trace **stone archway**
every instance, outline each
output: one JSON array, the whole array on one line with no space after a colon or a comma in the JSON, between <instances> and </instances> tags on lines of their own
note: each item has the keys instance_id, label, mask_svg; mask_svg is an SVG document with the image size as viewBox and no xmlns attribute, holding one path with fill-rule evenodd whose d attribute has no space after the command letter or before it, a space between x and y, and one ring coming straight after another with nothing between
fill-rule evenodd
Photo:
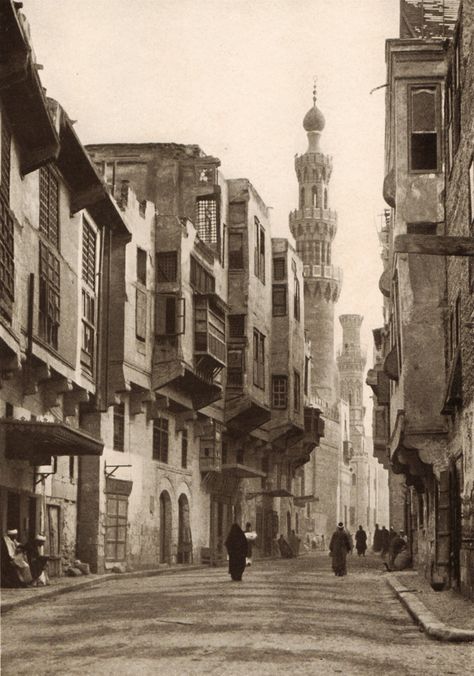
<instances>
[{"instance_id":1,"label":"stone archway","mask_svg":"<svg viewBox=\"0 0 474 676\"><path fill-rule=\"evenodd\" d=\"M160 495L160 563L171 563L171 545L172 523L172 511L170 495L165 489Z\"/></svg>"}]
</instances>

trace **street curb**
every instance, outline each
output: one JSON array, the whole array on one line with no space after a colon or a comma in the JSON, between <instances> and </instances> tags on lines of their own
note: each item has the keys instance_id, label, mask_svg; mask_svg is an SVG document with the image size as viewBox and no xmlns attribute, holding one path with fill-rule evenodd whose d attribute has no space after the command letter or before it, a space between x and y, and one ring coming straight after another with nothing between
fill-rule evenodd
<instances>
[{"instance_id":1,"label":"street curb","mask_svg":"<svg viewBox=\"0 0 474 676\"><path fill-rule=\"evenodd\" d=\"M468 630L456 628L448 625L441 621L432 613L427 608L416 596L415 591L408 589L394 576L390 575L385 578L387 583L395 593L402 604L408 611L412 617L422 628L426 634L433 638L441 641L456 642L474 642L474 630Z\"/></svg>"},{"instance_id":2,"label":"street curb","mask_svg":"<svg viewBox=\"0 0 474 676\"><path fill-rule=\"evenodd\" d=\"M1 616L16 608L29 605L33 605L45 600L81 589L82 590L108 581L135 578L149 577L177 573L186 570L187 572L209 568L209 565L200 565L188 566L185 568L173 568L150 569L146 570L121 573L113 573L101 575L91 578L84 579L67 586L52 587L46 590L39 590L38 596L33 596L9 601L1 604L0 610Z\"/></svg>"}]
</instances>

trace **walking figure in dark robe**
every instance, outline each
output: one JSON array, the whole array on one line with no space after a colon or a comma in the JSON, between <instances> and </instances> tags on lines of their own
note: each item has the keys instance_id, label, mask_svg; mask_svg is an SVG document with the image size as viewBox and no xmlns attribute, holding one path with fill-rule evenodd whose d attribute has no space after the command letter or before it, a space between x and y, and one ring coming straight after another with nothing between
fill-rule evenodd
<instances>
[{"instance_id":1,"label":"walking figure in dark robe","mask_svg":"<svg viewBox=\"0 0 474 676\"><path fill-rule=\"evenodd\" d=\"M341 521L337 526L337 530L332 535L329 547L330 551L330 555L332 558L332 567L336 576L343 576L347 575L346 562L347 553L352 549L349 534L344 530L344 526Z\"/></svg>"},{"instance_id":2,"label":"walking figure in dark robe","mask_svg":"<svg viewBox=\"0 0 474 676\"><path fill-rule=\"evenodd\" d=\"M229 573L233 581L241 581L246 565L246 559L248 551L248 542L244 533L238 524L234 523L231 527L225 543L229 558Z\"/></svg>"},{"instance_id":3,"label":"walking figure in dark robe","mask_svg":"<svg viewBox=\"0 0 474 676\"><path fill-rule=\"evenodd\" d=\"M356 542L356 549L359 556L364 556L367 549L367 534L363 529L362 525L359 525L359 529L356 532L355 538Z\"/></svg>"},{"instance_id":4,"label":"walking figure in dark robe","mask_svg":"<svg viewBox=\"0 0 474 676\"><path fill-rule=\"evenodd\" d=\"M388 553L390 544L390 534L388 530L387 530L385 526L383 526L380 534L381 548L381 558L385 558L386 554Z\"/></svg>"},{"instance_id":5,"label":"walking figure in dark robe","mask_svg":"<svg viewBox=\"0 0 474 676\"><path fill-rule=\"evenodd\" d=\"M373 540L373 547L372 547L374 552L377 553L381 551L382 544L381 539L381 531L378 524L375 524L375 530Z\"/></svg>"}]
</instances>

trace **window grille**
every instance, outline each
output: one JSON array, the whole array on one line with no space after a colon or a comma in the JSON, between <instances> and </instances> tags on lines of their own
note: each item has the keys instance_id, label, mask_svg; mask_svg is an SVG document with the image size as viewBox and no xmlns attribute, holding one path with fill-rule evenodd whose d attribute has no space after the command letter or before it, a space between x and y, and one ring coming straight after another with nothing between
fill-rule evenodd
<instances>
[{"instance_id":1,"label":"window grille","mask_svg":"<svg viewBox=\"0 0 474 676\"><path fill-rule=\"evenodd\" d=\"M191 274L190 281L195 290L201 293L214 293L215 289L215 279L213 275L205 269L197 259L191 256Z\"/></svg>"},{"instance_id":2,"label":"window grille","mask_svg":"<svg viewBox=\"0 0 474 676\"><path fill-rule=\"evenodd\" d=\"M124 451L125 428L125 407L123 401L119 404L114 405L113 412L113 438L114 450L119 451Z\"/></svg>"},{"instance_id":3,"label":"window grille","mask_svg":"<svg viewBox=\"0 0 474 676\"><path fill-rule=\"evenodd\" d=\"M87 290L83 289L82 292L82 351L85 353L81 357L82 362L86 364L87 366L92 367L95 348L95 298Z\"/></svg>"},{"instance_id":4,"label":"window grille","mask_svg":"<svg viewBox=\"0 0 474 676\"><path fill-rule=\"evenodd\" d=\"M14 221L6 202L0 195L0 314L11 321L14 299Z\"/></svg>"},{"instance_id":5,"label":"window grille","mask_svg":"<svg viewBox=\"0 0 474 676\"><path fill-rule=\"evenodd\" d=\"M56 349L58 346L58 333L60 321L60 264L59 260L47 247L40 243L40 254L39 269L40 273L39 296L39 336Z\"/></svg>"},{"instance_id":6,"label":"window grille","mask_svg":"<svg viewBox=\"0 0 474 676\"><path fill-rule=\"evenodd\" d=\"M156 258L157 266L157 282L173 282L177 281L177 251L172 251L170 252L164 252L158 253ZM145 261L145 280L144 285L146 282L146 258ZM137 252L137 265L138 263L138 250ZM137 266L137 279L138 277L138 264Z\"/></svg>"},{"instance_id":7,"label":"window grille","mask_svg":"<svg viewBox=\"0 0 474 676\"><path fill-rule=\"evenodd\" d=\"M11 132L5 121L4 115L1 121L1 151L0 158L1 156L0 175L0 191L1 195L9 205L10 179L11 157Z\"/></svg>"},{"instance_id":8,"label":"window grille","mask_svg":"<svg viewBox=\"0 0 474 676\"><path fill-rule=\"evenodd\" d=\"M273 316L286 316L287 312L287 290L285 285L273 285L272 292L272 312Z\"/></svg>"},{"instance_id":9,"label":"window grille","mask_svg":"<svg viewBox=\"0 0 474 676\"><path fill-rule=\"evenodd\" d=\"M229 331L229 338L243 338L245 335L245 315L228 315Z\"/></svg>"},{"instance_id":10,"label":"window grille","mask_svg":"<svg viewBox=\"0 0 474 676\"><path fill-rule=\"evenodd\" d=\"M169 439L169 420L161 417L154 420L153 425L153 459L164 463L168 463Z\"/></svg>"},{"instance_id":11,"label":"window grille","mask_svg":"<svg viewBox=\"0 0 474 676\"><path fill-rule=\"evenodd\" d=\"M287 376L272 376L272 407L278 409L287 409L288 393L288 381Z\"/></svg>"},{"instance_id":12,"label":"window grille","mask_svg":"<svg viewBox=\"0 0 474 676\"><path fill-rule=\"evenodd\" d=\"M196 202L196 229L199 236L202 241L208 244L213 244L217 243L217 203L216 199L202 198L198 198Z\"/></svg>"},{"instance_id":13,"label":"window grille","mask_svg":"<svg viewBox=\"0 0 474 676\"><path fill-rule=\"evenodd\" d=\"M256 216L254 220L255 228L255 237L254 260L254 274L265 284L265 231Z\"/></svg>"},{"instance_id":14,"label":"window grille","mask_svg":"<svg viewBox=\"0 0 474 676\"><path fill-rule=\"evenodd\" d=\"M274 281L280 281L286 279L286 260L283 258L273 258L273 277Z\"/></svg>"},{"instance_id":15,"label":"window grille","mask_svg":"<svg viewBox=\"0 0 474 676\"><path fill-rule=\"evenodd\" d=\"M239 349L232 348L228 350L227 358L228 356L227 367L227 387L243 387L244 363L244 350L239 348Z\"/></svg>"},{"instance_id":16,"label":"window grille","mask_svg":"<svg viewBox=\"0 0 474 676\"><path fill-rule=\"evenodd\" d=\"M106 501L106 513L105 556L106 560L117 562L126 560L127 527L128 515L128 497L123 495L108 494Z\"/></svg>"},{"instance_id":17,"label":"window grille","mask_svg":"<svg viewBox=\"0 0 474 676\"><path fill-rule=\"evenodd\" d=\"M95 289L96 257L96 234L94 230L88 222L84 220L83 224L82 251L82 279L91 289Z\"/></svg>"},{"instance_id":18,"label":"window grille","mask_svg":"<svg viewBox=\"0 0 474 676\"><path fill-rule=\"evenodd\" d=\"M39 187L40 199L39 222L40 231L51 244L57 249L59 248L59 187L57 178L50 167L41 167L39 173Z\"/></svg>"}]
</instances>

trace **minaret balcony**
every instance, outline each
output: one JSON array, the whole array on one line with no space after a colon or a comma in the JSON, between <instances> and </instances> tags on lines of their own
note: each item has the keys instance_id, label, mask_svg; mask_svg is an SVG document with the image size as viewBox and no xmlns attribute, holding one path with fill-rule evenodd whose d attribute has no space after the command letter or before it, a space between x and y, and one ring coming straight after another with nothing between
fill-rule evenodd
<instances>
[{"instance_id":1,"label":"minaret balcony","mask_svg":"<svg viewBox=\"0 0 474 676\"><path fill-rule=\"evenodd\" d=\"M342 283L343 275L342 267L331 265L303 265L303 278L308 279L314 278L321 279L335 280Z\"/></svg>"},{"instance_id":2,"label":"minaret balcony","mask_svg":"<svg viewBox=\"0 0 474 676\"><path fill-rule=\"evenodd\" d=\"M290 222L290 230L295 223L307 220L313 220L322 221L326 223L330 223L337 224L337 211L330 209L325 209L318 207L305 207L305 208L292 211L289 218Z\"/></svg>"}]
</instances>

